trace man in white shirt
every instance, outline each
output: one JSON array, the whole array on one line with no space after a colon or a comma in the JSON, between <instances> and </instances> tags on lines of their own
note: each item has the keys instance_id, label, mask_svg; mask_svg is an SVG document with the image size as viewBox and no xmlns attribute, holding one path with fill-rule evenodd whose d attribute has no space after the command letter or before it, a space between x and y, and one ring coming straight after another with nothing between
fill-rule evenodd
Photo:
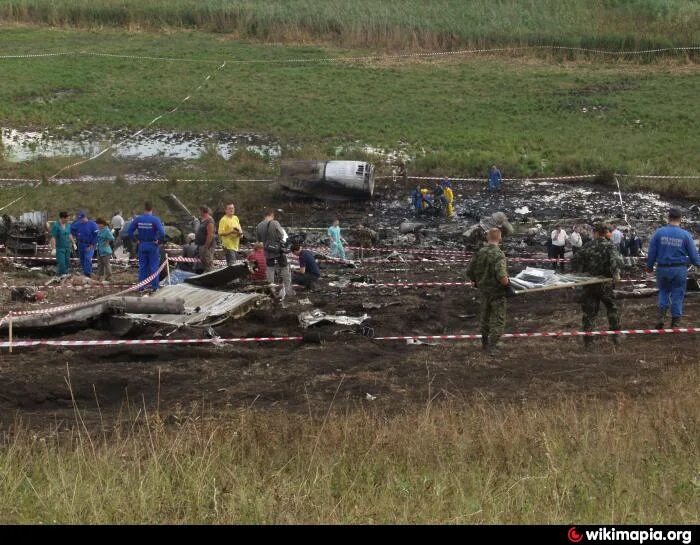
<instances>
[{"instance_id":1,"label":"man in white shirt","mask_svg":"<svg viewBox=\"0 0 700 545\"><path fill-rule=\"evenodd\" d=\"M569 236L568 240L572 248L573 254L576 254L578 250L582 247L583 243L582 238L580 234L580 227L577 225L573 227L573 231Z\"/></svg>"},{"instance_id":2,"label":"man in white shirt","mask_svg":"<svg viewBox=\"0 0 700 545\"><path fill-rule=\"evenodd\" d=\"M614 224L612 224L611 242L615 247L618 251L621 251L621 244L623 240L623 234L621 230Z\"/></svg>"},{"instance_id":3,"label":"man in white shirt","mask_svg":"<svg viewBox=\"0 0 700 545\"><path fill-rule=\"evenodd\" d=\"M558 260L553 262L553 267L556 271L558 264L561 270L563 270L563 262L558 261L564 258L565 246L567 239L567 235L565 230L561 228L561 226L557 224L551 234L552 254L552 258Z\"/></svg>"},{"instance_id":4,"label":"man in white shirt","mask_svg":"<svg viewBox=\"0 0 700 545\"><path fill-rule=\"evenodd\" d=\"M121 211L116 211L111 219L111 223L112 233L115 239L109 243L114 253L115 248L119 246L120 239L119 234L123 228L126 221L123 219Z\"/></svg>"}]
</instances>

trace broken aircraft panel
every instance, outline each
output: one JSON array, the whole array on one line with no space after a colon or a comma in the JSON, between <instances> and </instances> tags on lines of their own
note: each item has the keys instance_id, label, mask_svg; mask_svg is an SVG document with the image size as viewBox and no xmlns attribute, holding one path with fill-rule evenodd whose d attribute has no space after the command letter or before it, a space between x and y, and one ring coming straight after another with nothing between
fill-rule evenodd
<instances>
[{"instance_id":1,"label":"broken aircraft panel","mask_svg":"<svg viewBox=\"0 0 700 545\"><path fill-rule=\"evenodd\" d=\"M183 283L162 288L158 291L158 297L166 300L171 299L184 299L184 314L142 314L130 313L125 316L135 321L172 325L174 326L201 325L232 317L240 317L258 306L267 299L264 295L253 293L233 293L202 288Z\"/></svg>"}]
</instances>

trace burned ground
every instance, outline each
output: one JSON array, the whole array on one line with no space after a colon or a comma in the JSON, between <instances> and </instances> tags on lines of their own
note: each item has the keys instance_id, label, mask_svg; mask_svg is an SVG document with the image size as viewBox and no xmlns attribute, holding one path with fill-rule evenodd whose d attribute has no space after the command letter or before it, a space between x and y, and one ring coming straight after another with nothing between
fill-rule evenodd
<instances>
[{"instance_id":1,"label":"burned ground","mask_svg":"<svg viewBox=\"0 0 700 545\"><path fill-rule=\"evenodd\" d=\"M300 412L324 412L331 406L340 411L366 405L390 412L447 400L476 398L507 402L556 399L561 396L586 397L644 396L654 393L665 375L697 364L698 340L694 334L628 336L618 348L602 337L586 352L580 339L507 339L500 358L485 358L477 341L436 341L421 345L409 345L404 341L380 341L364 336L357 326L324 325L307 329L320 334L321 342L287 342L188 346L21 349L12 354L0 354L0 417L5 428L18 417L37 426L74 422L73 398L87 423L110 420L143 406L173 418L202 411L243 407ZM370 315L365 325L377 336L460 333L478 333L476 292L465 286L407 288L377 287L333 288L327 281L361 275L379 282L464 281L465 262L419 261L368 264L359 269L329 268L317 292L300 293L283 308L272 306L213 328L219 337L302 336L297 314L316 307L330 313L345 311L349 316ZM573 289L552 292L526 295L509 300L507 331L519 332L579 330L582 315ZM570 191L592 191L578 201L562 203L555 199L557 185L534 190L534 184L511 189L502 199L502 207L513 217L515 209L527 205L538 213L537 222L566 217L610 216L618 196L594 186L576 187ZM389 229L409 214L401 193L387 191L373 205L343 205L340 218L348 226L360 221L384 232L383 244L407 245L408 239ZM460 188L459 220L434 229L429 245L459 248L457 233L485 210L497 210L479 191ZM649 328L655 320L655 298L619 300L624 328ZM322 225L339 210L306 203L286 207L285 225ZM652 196L624 196L637 218L653 220L663 214L665 203ZM42 336L66 339L111 339L114 335L93 325L88 329L42 332ZM203 337L212 334L201 329L168 330L152 327L131 333L130 338L147 338L170 334L170 338ZM77 291L61 288L48 291L49 304L101 296L102 287ZM696 325L700 316L700 299L690 293L686 300L684 325ZM524 247L518 233L507 245L510 254L541 252L541 247ZM6 267L2 280L17 283L17 274ZM639 230L649 233L656 223L639 221ZM629 269L626 278L643 278L641 270ZM607 327L602 309L597 325ZM30 332L19 332L19 338L35 338ZM133 277L131 272L123 274L128 284ZM543 206L551 201L551 212Z\"/></svg>"}]
</instances>

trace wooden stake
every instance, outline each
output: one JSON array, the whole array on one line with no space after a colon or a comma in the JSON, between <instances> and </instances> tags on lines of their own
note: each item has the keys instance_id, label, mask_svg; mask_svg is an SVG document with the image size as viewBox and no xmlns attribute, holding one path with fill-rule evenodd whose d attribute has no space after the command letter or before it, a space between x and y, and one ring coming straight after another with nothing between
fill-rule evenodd
<instances>
[{"instance_id":1,"label":"wooden stake","mask_svg":"<svg viewBox=\"0 0 700 545\"><path fill-rule=\"evenodd\" d=\"M13 329L13 317L12 313L10 313L8 319L9 317L9 324L8 328L9 332L9 353L12 353Z\"/></svg>"}]
</instances>

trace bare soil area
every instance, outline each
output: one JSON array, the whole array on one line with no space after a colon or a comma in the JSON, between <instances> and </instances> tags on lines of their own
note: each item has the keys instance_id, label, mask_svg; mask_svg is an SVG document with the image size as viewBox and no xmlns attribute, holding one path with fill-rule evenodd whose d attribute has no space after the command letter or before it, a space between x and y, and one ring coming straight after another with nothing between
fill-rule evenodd
<instances>
[{"instance_id":1,"label":"bare soil area","mask_svg":"<svg viewBox=\"0 0 700 545\"><path fill-rule=\"evenodd\" d=\"M611 398L620 395L644 396L653 393L662 376L698 364L699 336L690 334L628 336L617 348L606 338L597 338L592 349L584 351L581 339L543 338L505 340L501 356L492 359L482 354L479 341L432 341L428 344L410 345L403 341L378 341L357 326L325 325L302 330L297 314L317 308L329 313L343 311L350 316L370 315L364 325L376 336L463 333L478 333L476 291L467 286L405 288L381 287L331 288L328 283L340 278L369 277L376 281L463 281L466 263L433 261L405 262L367 264L358 269L328 268L318 290L308 293L301 291L284 305L261 309L213 328L219 337L297 336L314 332L319 335L304 342L249 343L197 346L153 346L78 348L41 347L0 353L0 426L12 427L18 418L34 427L74 424L74 399L87 424L115 420L139 408L157 409L171 420L202 411L241 407L314 413L371 406L389 412L446 400L480 398L504 403L554 399L563 396L591 396ZM574 289L518 296L509 300L507 332L525 332L579 330L582 312ZM387 229L411 213L387 192L375 204L341 206L341 217L348 227L360 220L378 229ZM647 328L654 325L655 297L619 300L623 328ZM47 290L47 303L2 303L5 310L77 301L104 294L107 288L58 288ZM323 226L339 209L298 203L289 209L285 225ZM96 324L44 333L40 335L64 339L111 339L115 336ZM152 326L131 332L130 338L149 338L169 334L171 338L200 338L213 334L202 329L171 330ZM700 300L696 294L687 295L684 326L700 322ZM1 280L9 285L25 283L28 274L4 265ZM465 208L464 198L454 227L465 227L474 221ZM441 238L441 227L436 230L439 244L460 249L452 234ZM124 272L119 283L133 283L134 272ZM17 338L37 338L36 332L19 332ZM626 272L628 278L644 276L638 269ZM521 235L516 234L509 247L523 243ZM597 325L607 328L603 309ZM535 247L521 250L531 254L542 250ZM396 235L381 242L387 244L396 243ZM605 203L592 199L593 206L606 207Z\"/></svg>"}]
</instances>

